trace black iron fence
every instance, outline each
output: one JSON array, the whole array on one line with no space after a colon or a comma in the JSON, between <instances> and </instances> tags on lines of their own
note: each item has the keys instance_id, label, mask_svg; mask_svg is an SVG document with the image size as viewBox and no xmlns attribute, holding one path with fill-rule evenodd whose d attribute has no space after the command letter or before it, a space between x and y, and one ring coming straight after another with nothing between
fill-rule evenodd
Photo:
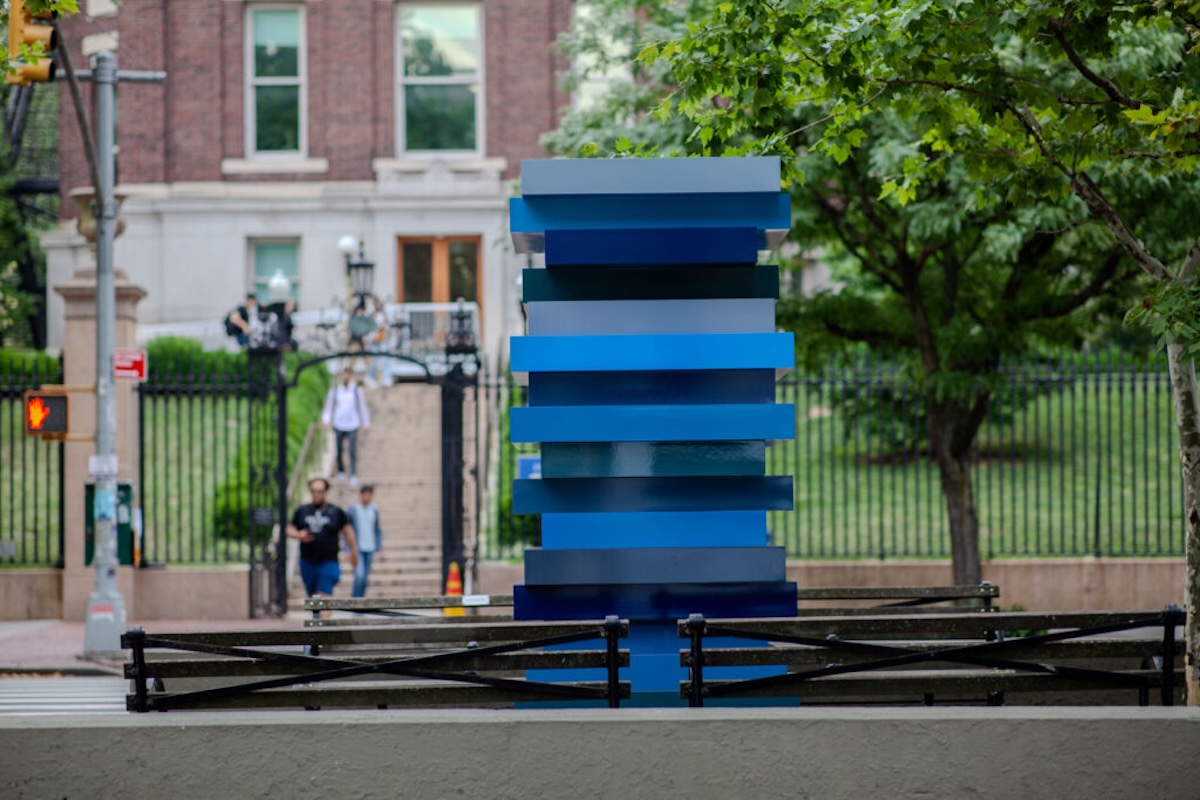
<instances>
[{"instance_id":1,"label":"black iron fence","mask_svg":"<svg viewBox=\"0 0 1200 800\"><path fill-rule=\"evenodd\" d=\"M260 566L264 548L270 545L278 520L279 490L286 490L291 469L310 466L321 450L310 445L309 426L318 419L329 376L323 364L305 371L297 386L289 384L286 415L280 408L280 356L204 351L189 345L160 345L151 354L149 379L139 386L140 474L137 501L142 513L141 565L246 564ZM286 376L295 377L299 357L285 354Z\"/></svg>"},{"instance_id":2,"label":"black iron fence","mask_svg":"<svg viewBox=\"0 0 1200 800\"><path fill-rule=\"evenodd\" d=\"M56 358L0 358L0 566L41 567L62 566L64 526L63 442L47 441L24 432L24 392L63 382L61 364Z\"/></svg>"},{"instance_id":3,"label":"black iron fence","mask_svg":"<svg viewBox=\"0 0 1200 800\"><path fill-rule=\"evenodd\" d=\"M1184 553L1185 528L1170 384L1165 361L1134 361L1118 355L1096 359L1016 364L1006 369L973 455L972 480L980 522L982 556L988 559L1029 556L1176 556ZM950 556L949 529L937 471L926 444L924 402L892 364L868 363L852 368L832 368L816 374L791 373L779 381L777 400L797 407L797 437L774 443L768 449L768 474L795 476L795 508L768 515L773 542L786 547L789 557L807 559L870 558L941 558ZM481 387L481 406L492 405L499 455L487 478L491 495L481 527L480 558L513 558L540 536L536 517L510 515L511 481L538 448L508 443L507 408L525 403L523 388L508 380Z\"/></svg>"},{"instance_id":4,"label":"black iron fence","mask_svg":"<svg viewBox=\"0 0 1200 800\"><path fill-rule=\"evenodd\" d=\"M250 392L244 363L234 368L220 362L211 370L161 372L139 387L139 424L141 433L139 498L143 523L142 558L144 564L247 563L250 554L245 516L248 505L248 452L250 432Z\"/></svg>"}]
</instances>

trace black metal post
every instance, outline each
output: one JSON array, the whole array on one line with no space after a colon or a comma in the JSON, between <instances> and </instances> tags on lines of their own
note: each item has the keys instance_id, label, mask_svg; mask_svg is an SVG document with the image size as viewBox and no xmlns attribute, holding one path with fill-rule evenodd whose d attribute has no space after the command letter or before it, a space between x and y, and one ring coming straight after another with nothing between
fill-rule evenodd
<instances>
[{"instance_id":1,"label":"black metal post","mask_svg":"<svg viewBox=\"0 0 1200 800\"><path fill-rule=\"evenodd\" d=\"M619 708L620 702L619 669L620 664L619 647L620 618L614 615L608 615L605 620L604 625L606 644L606 657L608 704L610 708Z\"/></svg>"},{"instance_id":2,"label":"black metal post","mask_svg":"<svg viewBox=\"0 0 1200 800\"><path fill-rule=\"evenodd\" d=\"M1161 698L1163 706L1174 706L1175 680L1175 656L1176 642L1175 627L1186 622L1186 615L1179 607L1172 604L1165 608L1163 614L1163 642L1161 684Z\"/></svg>"},{"instance_id":3,"label":"black metal post","mask_svg":"<svg viewBox=\"0 0 1200 800\"><path fill-rule=\"evenodd\" d=\"M464 513L463 492L464 485L463 476L464 462L463 451L463 405L465 390L468 380L461 363L454 363L440 382L441 390L442 535L442 592L445 593L450 562L456 562L463 567L463 517Z\"/></svg>"},{"instance_id":4,"label":"black metal post","mask_svg":"<svg viewBox=\"0 0 1200 800\"><path fill-rule=\"evenodd\" d=\"M123 646L131 649L134 668L135 712L144 713L148 711L148 683L149 677L145 659L145 633L143 628L134 626L123 637Z\"/></svg>"},{"instance_id":5,"label":"black metal post","mask_svg":"<svg viewBox=\"0 0 1200 800\"><path fill-rule=\"evenodd\" d=\"M286 612L286 549L282 536L286 524L287 446L286 383L283 375L282 353L274 339L265 339L256 345L253 341L248 353L249 381L249 516L248 525L250 552L250 609L252 618L269 614L281 617ZM269 588L260 585L264 574L269 578ZM276 542L271 534L279 530L280 540Z\"/></svg>"},{"instance_id":6,"label":"black metal post","mask_svg":"<svg viewBox=\"0 0 1200 800\"><path fill-rule=\"evenodd\" d=\"M705 618L700 614L691 614L687 620L687 629L690 635L689 696L689 707L703 707L703 655L702 642L706 627Z\"/></svg>"},{"instance_id":7,"label":"black metal post","mask_svg":"<svg viewBox=\"0 0 1200 800\"><path fill-rule=\"evenodd\" d=\"M286 615L288 607L288 590L286 576L287 548L286 527L288 522L287 471L287 387L282 356L279 357L276 382L276 442L277 446L275 478L276 482L277 522L277 536L275 543L273 581L273 613L280 618Z\"/></svg>"}]
</instances>

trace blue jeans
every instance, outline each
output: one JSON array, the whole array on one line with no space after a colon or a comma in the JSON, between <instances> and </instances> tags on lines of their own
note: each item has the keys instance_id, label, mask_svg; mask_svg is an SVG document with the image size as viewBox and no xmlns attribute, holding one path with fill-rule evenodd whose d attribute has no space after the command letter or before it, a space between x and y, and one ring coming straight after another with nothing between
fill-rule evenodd
<instances>
[{"instance_id":1,"label":"blue jeans","mask_svg":"<svg viewBox=\"0 0 1200 800\"><path fill-rule=\"evenodd\" d=\"M375 552L360 551L358 563L354 569L352 591L352 597L364 597Z\"/></svg>"},{"instance_id":2,"label":"blue jeans","mask_svg":"<svg viewBox=\"0 0 1200 800\"><path fill-rule=\"evenodd\" d=\"M336 447L336 467L339 474L347 471L344 467L344 461L343 457L345 445L348 444L349 475L352 477L356 476L357 435L358 429L347 431L335 429Z\"/></svg>"}]
</instances>

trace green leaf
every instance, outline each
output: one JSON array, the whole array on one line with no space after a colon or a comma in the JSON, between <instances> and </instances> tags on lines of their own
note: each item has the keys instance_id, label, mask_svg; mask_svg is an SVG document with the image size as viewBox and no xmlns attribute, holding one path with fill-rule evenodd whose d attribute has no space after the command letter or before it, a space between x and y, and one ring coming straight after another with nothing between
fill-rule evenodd
<instances>
[{"instance_id":1,"label":"green leaf","mask_svg":"<svg viewBox=\"0 0 1200 800\"><path fill-rule=\"evenodd\" d=\"M652 43L647 45L640 51L635 60L649 66L654 64L658 57L658 46Z\"/></svg>"}]
</instances>

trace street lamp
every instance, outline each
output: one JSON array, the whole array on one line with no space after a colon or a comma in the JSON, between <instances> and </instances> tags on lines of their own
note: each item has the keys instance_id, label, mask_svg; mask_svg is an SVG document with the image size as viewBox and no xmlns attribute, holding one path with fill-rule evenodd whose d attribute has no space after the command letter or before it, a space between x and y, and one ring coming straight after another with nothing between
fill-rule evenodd
<instances>
[{"instance_id":1,"label":"street lamp","mask_svg":"<svg viewBox=\"0 0 1200 800\"><path fill-rule=\"evenodd\" d=\"M286 563L286 540L283 532L287 522L287 385L282 353L290 340L290 328L285 328L286 305L291 293L291 282L279 268L267 281L267 303L261 303L257 314L252 316L248 357L248 375L251 388L251 431L248 455L251 479L249 488L251 541L254 548L251 581L252 614L256 616L265 611L280 617L287 611ZM260 578L270 575L270 597L264 596ZM275 427L272 437L267 426Z\"/></svg>"},{"instance_id":2,"label":"street lamp","mask_svg":"<svg viewBox=\"0 0 1200 800\"><path fill-rule=\"evenodd\" d=\"M343 254L353 294L362 302L368 297L372 295L373 275L375 264L366 258L364 250L364 242L351 235L344 235L338 239L338 248Z\"/></svg>"},{"instance_id":3,"label":"street lamp","mask_svg":"<svg viewBox=\"0 0 1200 800\"><path fill-rule=\"evenodd\" d=\"M476 353L477 349L474 332L471 322L471 314L466 308L464 298L458 297L455 311L451 313L449 329L447 333L445 351L447 355L472 355Z\"/></svg>"},{"instance_id":4,"label":"street lamp","mask_svg":"<svg viewBox=\"0 0 1200 800\"><path fill-rule=\"evenodd\" d=\"M289 299L290 293L290 281L282 271L282 269L277 268L271 277L268 282L268 296L271 304L281 306ZM279 313L280 309L275 312Z\"/></svg>"}]
</instances>

